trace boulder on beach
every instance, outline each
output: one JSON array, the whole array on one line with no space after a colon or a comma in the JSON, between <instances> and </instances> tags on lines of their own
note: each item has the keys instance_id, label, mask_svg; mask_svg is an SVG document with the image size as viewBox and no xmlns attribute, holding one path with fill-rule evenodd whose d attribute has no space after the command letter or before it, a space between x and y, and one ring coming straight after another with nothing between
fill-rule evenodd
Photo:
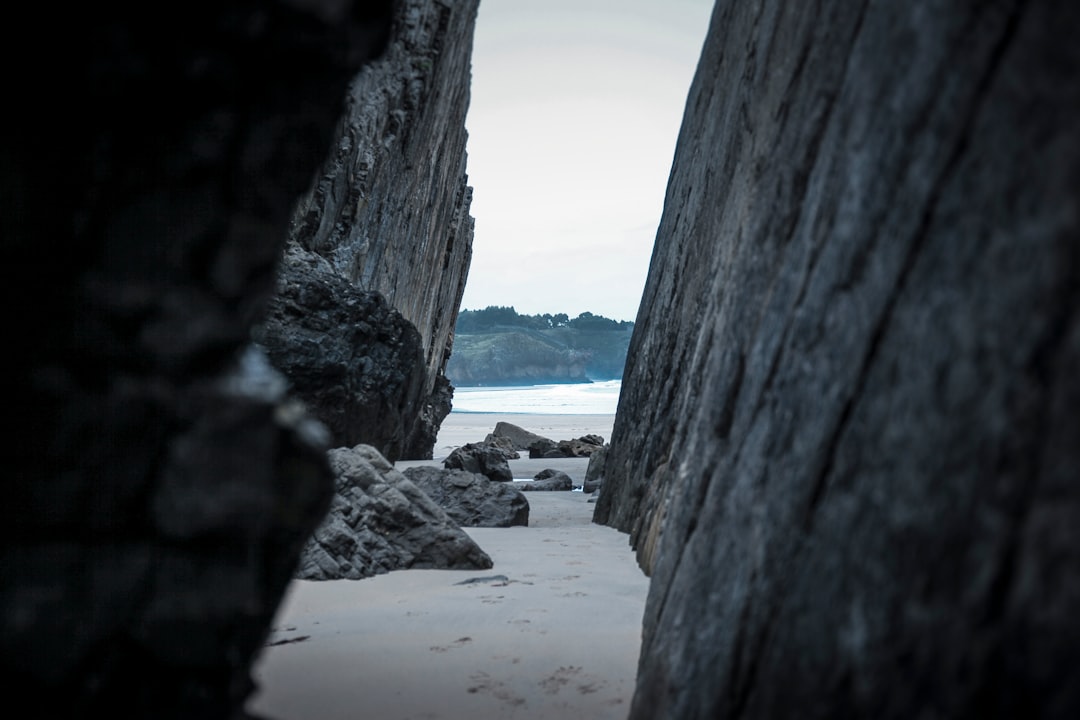
<instances>
[{"instance_id":1,"label":"boulder on beach","mask_svg":"<svg viewBox=\"0 0 1080 720\"><path fill-rule=\"evenodd\" d=\"M502 453L505 459L519 459L520 455L513 442L510 438L498 436L490 432L484 439L483 444L492 446L498 448Z\"/></svg>"},{"instance_id":2,"label":"boulder on beach","mask_svg":"<svg viewBox=\"0 0 1080 720\"><path fill-rule=\"evenodd\" d=\"M431 466L416 466L404 470L404 475L425 493L462 527L498 527L527 526L530 508L527 500L513 483L494 482L481 474L458 469L444 469Z\"/></svg>"},{"instance_id":3,"label":"boulder on beach","mask_svg":"<svg viewBox=\"0 0 1080 720\"><path fill-rule=\"evenodd\" d=\"M570 440L562 440L557 442L544 438L531 444L529 448L529 458L564 458L589 457L604 445L604 438L591 434Z\"/></svg>"},{"instance_id":4,"label":"boulder on beach","mask_svg":"<svg viewBox=\"0 0 1080 720\"><path fill-rule=\"evenodd\" d=\"M533 480L529 482L516 483L522 491L569 491L573 490L573 482L571 477L564 472L550 468L541 471L535 475Z\"/></svg>"},{"instance_id":5,"label":"boulder on beach","mask_svg":"<svg viewBox=\"0 0 1080 720\"><path fill-rule=\"evenodd\" d=\"M529 450L533 443L540 441L551 442L551 440L522 428L509 422L500 421L496 425L493 431L487 438L503 438L510 441L516 450Z\"/></svg>"},{"instance_id":6,"label":"boulder on beach","mask_svg":"<svg viewBox=\"0 0 1080 720\"><path fill-rule=\"evenodd\" d=\"M336 479L336 490L329 514L307 543L302 554L296 578L309 580L360 579L400 569L487 569L493 566L491 559L459 526L449 514L402 473L398 471L373 447L361 444L354 447L329 450L328 458Z\"/></svg>"},{"instance_id":7,"label":"boulder on beach","mask_svg":"<svg viewBox=\"0 0 1080 720\"><path fill-rule=\"evenodd\" d=\"M443 462L445 469L458 469L480 474L495 482L512 482L513 476L504 453L499 447L484 443L468 443L452 451Z\"/></svg>"}]
</instances>

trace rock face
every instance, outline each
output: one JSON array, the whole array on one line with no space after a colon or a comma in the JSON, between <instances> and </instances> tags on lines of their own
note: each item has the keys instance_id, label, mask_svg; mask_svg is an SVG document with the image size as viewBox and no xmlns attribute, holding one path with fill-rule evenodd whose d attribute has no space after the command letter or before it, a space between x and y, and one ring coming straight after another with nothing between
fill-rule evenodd
<instances>
[{"instance_id":1,"label":"rock face","mask_svg":"<svg viewBox=\"0 0 1080 720\"><path fill-rule=\"evenodd\" d=\"M527 526L530 508L527 500L513 484L504 482L494 482L481 474L458 469L444 469L426 466L406 468L404 475L423 491L456 522L463 527L498 527Z\"/></svg>"},{"instance_id":2,"label":"rock face","mask_svg":"<svg viewBox=\"0 0 1080 720\"><path fill-rule=\"evenodd\" d=\"M439 425L451 409L452 390L444 372L453 342L453 330L471 260L473 220L469 213L472 192L467 183L465 114L468 108L472 38L478 0L448 3L431 0L403 0L396 5L392 35L386 52L354 79L346 100L346 116L339 128L334 151L309 192L297 206L289 243L326 260L329 268L361 291L380 293L419 333L424 372L420 404L403 406L401 416L411 427L394 441L404 459L430 459ZM320 420L324 411L358 417L350 425L365 428L380 422L379 408L368 405L368 392L351 393L359 385L378 384L377 375L412 373L411 367L382 367L372 361L362 375L333 391L341 400L336 407L324 405L316 389L297 383L297 393L309 401ZM302 345L280 347L275 356L294 354L286 371L290 379L317 374L319 363L303 369L309 347ZM349 446L361 441L383 447L375 437L335 434L336 443Z\"/></svg>"},{"instance_id":3,"label":"rock face","mask_svg":"<svg viewBox=\"0 0 1080 720\"><path fill-rule=\"evenodd\" d=\"M688 102L646 287L630 351L596 519L628 531L651 580L633 718L1074 717L1080 714L1080 484L1080 132L1080 5L1070 2L797 4L767 0L759 3L718 3Z\"/></svg>"},{"instance_id":4,"label":"rock face","mask_svg":"<svg viewBox=\"0 0 1080 720\"><path fill-rule=\"evenodd\" d=\"M262 645L307 535L317 526L330 501L332 481L325 459L326 435L283 394L284 382L257 351L244 352L251 329L273 291L275 265L286 236L290 209L329 149L348 81L380 45L389 21L389 3L369 3L334 14L332 3L290 2L197 4L165 1L152 7L83 5L22 7L24 28L50 27L49 46L31 73L17 73L5 87L7 139L2 158L3 290L11 337L27 339L5 359L5 500L0 506L0 667L7 701L40 717L235 718L252 689L249 667Z\"/></svg>"},{"instance_id":5,"label":"rock face","mask_svg":"<svg viewBox=\"0 0 1080 720\"><path fill-rule=\"evenodd\" d=\"M402 458L427 401L424 353L419 332L378 293L363 291L331 270L324 259L293 246L284 256L277 291L265 319L252 335L266 350L273 364L288 377L292 389L329 430L335 443L370 444L393 462Z\"/></svg>"},{"instance_id":6,"label":"rock face","mask_svg":"<svg viewBox=\"0 0 1080 720\"><path fill-rule=\"evenodd\" d=\"M440 506L370 446L359 445L353 448L340 448L329 451L330 464L336 477L336 493L326 519L311 537L303 551L297 577L310 580L360 579L400 569L489 569L493 562Z\"/></svg>"}]
</instances>

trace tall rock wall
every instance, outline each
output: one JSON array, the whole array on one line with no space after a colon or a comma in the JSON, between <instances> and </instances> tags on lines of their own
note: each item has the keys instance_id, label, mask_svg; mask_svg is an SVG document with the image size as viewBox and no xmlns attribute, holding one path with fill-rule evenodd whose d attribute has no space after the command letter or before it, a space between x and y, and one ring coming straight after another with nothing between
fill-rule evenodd
<instances>
[{"instance_id":1,"label":"tall rock wall","mask_svg":"<svg viewBox=\"0 0 1080 720\"><path fill-rule=\"evenodd\" d=\"M717 5L687 105L646 287L631 346L596 520L630 531L640 560L652 576L632 718L895 718L1076 717L1080 710L1080 355L1080 6L1068 0L1017 2L721 2Z\"/></svg>"},{"instance_id":2,"label":"tall rock wall","mask_svg":"<svg viewBox=\"0 0 1080 720\"><path fill-rule=\"evenodd\" d=\"M406 436L395 439L403 458L430 458L440 423L450 409L452 390L443 372L453 343L453 330L471 259L473 220L469 213L472 191L467 183L465 118L469 101L472 41L478 0L448 3L441 0L405 0L397 5L390 44L380 60L367 66L351 85L345 118L339 127L334 152L295 212L290 242L327 260L332 270L364 292L378 292L420 333L424 374L421 404L407 411L412 425ZM309 401L316 415L345 412L376 421L382 409L359 396L346 398L347 408L326 406L318 397L321 385L307 386L300 379L295 390ZM335 443L351 447L359 442L374 444L390 457L399 455L373 437L335 433ZM270 354L278 359L291 354L286 337ZM279 337L289 335L288 328L274 332ZM360 417L349 424L358 427L365 423ZM353 353L365 356L363 347Z\"/></svg>"},{"instance_id":3,"label":"tall rock wall","mask_svg":"<svg viewBox=\"0 0 1080 720\"><path fill-rule=\"evenodd\" d=\"M268 305L293 203L309 184L330 145L348 82L385 41L390 3L317 0L199 3L163 1L149 5L111 3L26 5L6 24L5 65L18 68L33 47L33 71L13 73L5 88L5 139L0 155L0 218L4 249L0 287L8 313L4 374L4 499L0 506L0 673L5 698L18 713L44 718L225 719L240 717L253 685L249 674L307 538L328 509L333 489L324 433L285 393L285 382L248 343L252 325Z\"/></svg>"}]
</instances>

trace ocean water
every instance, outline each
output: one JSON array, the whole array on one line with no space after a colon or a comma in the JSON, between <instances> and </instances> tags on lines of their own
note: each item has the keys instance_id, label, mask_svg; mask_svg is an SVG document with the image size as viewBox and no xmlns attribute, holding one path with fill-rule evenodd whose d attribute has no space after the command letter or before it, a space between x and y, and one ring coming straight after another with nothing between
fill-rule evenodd
<instances>
[{"instance_id":1,"label":"ocean water","mask_svg":"<svg viewBox=\"0 0 1080 720\"><path fill-rule=\"evenodd\" d=\"M590 383L497 387L476 387L454 388L452 413L514 413L537 414L615 414L621 385L620 379Z\"/></svg>"}]
</instances>

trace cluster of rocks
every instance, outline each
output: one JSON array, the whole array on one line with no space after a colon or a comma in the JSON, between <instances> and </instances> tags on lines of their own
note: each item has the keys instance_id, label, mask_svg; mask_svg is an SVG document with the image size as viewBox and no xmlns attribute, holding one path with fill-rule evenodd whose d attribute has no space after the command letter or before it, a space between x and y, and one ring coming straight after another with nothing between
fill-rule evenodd
<instances>
[{"instance_id":1,"label":"cluster of rocks","mask_svg":"<svg viewBox=\"0 0 1080 720\"><path fill-rule=\"evenodd\" d=\"M606 443L604 438L592 433L575 439L555 441L524 429L511 423L500 421L485 439L484 444L496 446L512 454L511 459L519 458L518 451L527 451L529 458L560 458L589 457Z\"/></svg>"},{"instance_id":2,"label":"cluster of rocks","mask_svg":"<svg viewBox=\"0 0 1080 720\"><path fill-rule=\"evenodd\" d=\"M491 568L491 560L461 528L528 526L530 508L524 492L581 490L598 496L608 448L601 437L592 435L557 444L514 425L500 422L484 441L455 448L443 461L443 467L422 464L398 471L376 448L363 444L329 451L329 459L336 478L336 493L328 516L305 546L297 576L307 580L360 579L395 570L412 568L481 569ZM541 441L559 445L588 447L589 462L583 485L576 486L573 478L564 471L545 467L529 481L515 481L508 460L521 458L517 448L523 445L537 447ZM552 457L584 457L581 452Z\"/></svg>"},{"instance_id":3,"label":"cluster of rocks","mask_svg":"<svg viewBox=\"0 0 1080 720\"><path fill-rule=\"evenodd\" d=\"M339 448L328 451L329 460L336 477L336 489L329 514L304 547L297 577L310 580L359 579L399 569L487 569L492 567L492 559L458 526L465 524L430 497L429 484L419 488L415 475L410 477L399 472L373 447L361 444L351 448ZM523 520L527 524L528 508L525 503Z\"/></svg>"}]
</instances>

